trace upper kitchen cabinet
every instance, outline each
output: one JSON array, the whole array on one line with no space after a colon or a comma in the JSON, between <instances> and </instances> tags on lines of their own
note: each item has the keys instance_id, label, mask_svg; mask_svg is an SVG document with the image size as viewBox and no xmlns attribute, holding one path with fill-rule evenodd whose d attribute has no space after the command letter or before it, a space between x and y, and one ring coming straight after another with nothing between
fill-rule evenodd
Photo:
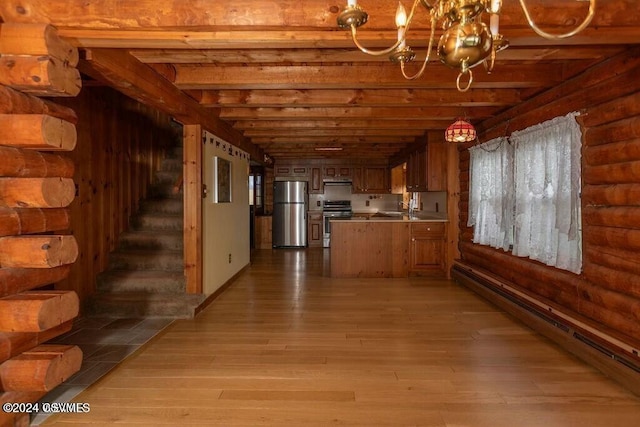
<instances>
[{"instance_id":1,"label":"upper kitchen cabinet","mask_svg":"<svg viewBox=\"0 0 640 427\"><path fill-rule=\"evenodd\" d=\"M427 178L427 146L423 146L411 153L410 153L407 160L406 177L406 186L408 192L421 192L428 191Z\"/></svg>"},{"instance_id":2,"label":"upper kitchen cabinet","mask_svg":"<svg viewBox=\"0 0 640 427\"><path fill-rule=\"evenodd\" d=\"M310 168L309 189L309 194L322 194L324 190L323 185L321 174L321 168L316 166Z\"/></svg>"},{"instance_id":3,"label":"upper kitchen cabinet","mask_svg":"<svg viewBox=\"0 0 640 427\"><path fill-rule=\"evenodd\" d=\"M309 178L309 167L302 165L276 165L274 173L276 177L297 178Z\"/></svg>"},{"instance_id":4,"label":"upper kitchen cabinet","mask_svg":"<svg viewBox=\"0 0 640 427\"><path fill-rule=\"evenodd\" d=\"M406 187L408 192L442 191L446 191L447 187L446 178L446 169L448 148L446 143L442 142L431 142L410 153L407 159L406 178Z\"/></svg>"},{"instance_id":5,"label":"upper kitchen cabinet","mask_svg":"<svg viewBox=\"0 0 640 427\"><path fill-rule=\"evenodd\" d=\"M323 179L330 180L334 179L337 180L352 180L352 169L350 166L342 165L324 165L323 168Z\"/></svg>"},{"instance_id":6,"label":"upper kitchen cabinet","mask_svg":"<svg viewBox=\"0 0 640 427\"><path fill-rule=\"evenodd\" d=\"M448 146L446 142L430 142L427 146L427 165L426 169L427 175L427 187L428 191L447 191L447 175L446 170L448 151Z\"/></svg>"},{"instance_id":7,"label":"upper kitchen cabinet","mask_svg":"<svg viewBox=\"0 0 640 427\"><path fill-rule=\"evenodd\" d=\"M385 166L362 166L362 167L353 167L353 193L359 193L378 194L391 192L390 183L389 168Z\"/></svg>"}]
</instances>

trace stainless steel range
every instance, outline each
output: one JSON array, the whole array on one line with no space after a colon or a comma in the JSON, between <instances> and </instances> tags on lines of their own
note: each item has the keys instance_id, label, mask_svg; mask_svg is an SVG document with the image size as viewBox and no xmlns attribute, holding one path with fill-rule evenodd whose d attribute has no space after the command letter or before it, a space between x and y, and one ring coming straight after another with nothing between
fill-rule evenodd
<instances>
[{"instance_id":1,"label":"stainless steel range","mask_svg":"<svg viewBox=\"0 0 640 427\"><path fill-rule=\"evenodd\" d=\"M331 229L330 222L331 220L350 219L352 216L351 200L325 200L323 203L323 247L327 248L330 247L330 241Z\"/></svg>"}]
</instances>

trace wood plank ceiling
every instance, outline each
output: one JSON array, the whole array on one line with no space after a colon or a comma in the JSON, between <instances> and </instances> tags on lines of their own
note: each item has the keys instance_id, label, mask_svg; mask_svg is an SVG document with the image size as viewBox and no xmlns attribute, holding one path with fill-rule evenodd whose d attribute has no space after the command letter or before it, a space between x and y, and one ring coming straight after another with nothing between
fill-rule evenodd
<instances>
[{"instance_id":1,"label":"wood plank ceiling","mask_svg":"<svg viewBox=\"0 0 640 427\"><path fill-rule=\"evenodd\" d=\"M85 52L87 74L110 83L128 94L172 112L184 122L201 120L203 116L225 137L244 147L255 145L274 158L366 157L389 158L402 152L407 146L428 137L437 138L456 117L463 116L482 128L482 122L618 53L629 45L640 43L639 10L637 0L598 0L596 15L590 26L577 36L559 41L545 40L531 31L516 0L504 0L501 30L511 47L499 53L494 72L488 75L481 67L476 68L472 89L463 94L454 87L457 73L433 59L422 78L410 81L403 78L397 65L391 64L386 57L365 56L354 47L347 32L336 27L336 18L345 0L213 0L209 1L151 0L124 1L110 0L4 0L0 6L0 16L4 22L48 22L58 27L59 33ZM369 23L359 32L362 43L369 47L390 46L396 36L394 18L397 0L362 0L358 3L369 13ZM535 22L556 32L583 20L589 2L570 0L527 0ZM418 60L423 59L428 31L427 16L422 9L409 38L411 46L418 51ZM340 147L343 151L327 152L314 150L320 147ZM154 73L141 69L142 64L152 68Z\"/></svg>"}]
</instances>

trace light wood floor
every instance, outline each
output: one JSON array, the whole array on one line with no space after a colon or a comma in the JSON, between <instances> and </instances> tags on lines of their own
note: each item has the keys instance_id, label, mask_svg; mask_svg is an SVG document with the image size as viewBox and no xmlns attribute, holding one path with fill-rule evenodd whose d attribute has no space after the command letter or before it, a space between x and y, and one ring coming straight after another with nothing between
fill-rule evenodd
<instances>
[{"instance_id":1,"label":"light wood floor","mask_svg":"<svg viewBox=\"0 0 640 427\"><path fill-rule=\"evenodd\" d=\"M640 399L454 282L418 278L404 279L333 279L323 276L323 250L258 250L253 264L233 285L194 320L178 321L74 401L90 403L91 413L53 416L44 425L227 426L394 425L497 427L557 426L598 427L640 426Z\"/></svg>"}]
</instances>

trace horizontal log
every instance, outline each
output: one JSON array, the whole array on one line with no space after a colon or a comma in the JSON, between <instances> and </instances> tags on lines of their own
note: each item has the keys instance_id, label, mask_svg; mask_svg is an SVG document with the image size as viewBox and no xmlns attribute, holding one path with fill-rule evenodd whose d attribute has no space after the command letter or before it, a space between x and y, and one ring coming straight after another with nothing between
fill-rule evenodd
<instances>
[{"instance_id":1,"label":"horizontal log","mask_svg":"<svg viewBox=\"0 0 640 427\"><path fill-rule=\"evenodd\" d=\"M81 78L78 70L59 60L46 56L26 56L2 55L0 59L0 84L28 93L39 96L76 96L81 91Z\"/></svg>"},{"instance_id":2,"label":"horizontal log","mask_svg":"<svg viewBox=\"0 0 640 427\"><path fill-rule=\"evenodd\" d=\"M72 264L62 266L48 269L34 269L12 268L0 268L0 297L14 294L39 287L59 282L68 277L71 269Z\"/></svg>"},{"instance_id":3,"label":"horizontal log","mask_svg":"<svg viewBox=\"0 0 640 427\"><path fill-rule=\"evenodd\" d=\"M601 246L607 248L619 249L631 251L640 251L640 230L635 230L619 228L598 226L585 225L583 228L583 241L585 246L592 245Z\"/></svg>"},{"instance_id":4,"label":"horizontal log","mask_svg":"<svg viewBox=\"0 0 640 427\"><path fill-rule=\"evenodd\" d=\"M583 256L584 264L592 263L616 270L629 272L640 276L640 252L634 251L627 251L619 249L615 249L610 247L597 246L589 244L583 248Z\"/></svg>"},{"instance_id":5,"label":"horizontal log","mask_svg":"<svg viewBox=\"0 0 640 427\"><path fill-rule=\"evenodd\" d=\"M618 292L614 290L606 289L586 281L581 287L579 291L582 298L601 307L605 308L618 313L636 322L640 321L640 312L637 308L640 303L640 299Z\"/></svg>"},{"instance_id":6,"label":"horizontal log","mask_svg":"<svg viewBox=\"0 0 640 427\"><path fill-rule=\"evenodd\" d=\"M553 284L553 286L568 292L574 292L575 297L575 291L583 281L581 277L572 273L545 265L527 258L522 258L514 256L501 250L491 248L487 246L463 242L460 245L461 253L475 255L486 260L487 270L499 275L506 274L507 271L514 271L542 284Z\"/></svg>"},{"instance_id":7,"label":"horizontal log","mask_svg":"<svg viewBox=\"0 0 640 427\"><path fill-rule=\"evenodd\" d=\"M70 345L41 345L9 360L0 365L0 377L4 390L21 392L42 391L46 392L51 390L79 371L82 361L82 352L79 347Z\"/></svg>"},{"instance_id":8,"label":"horizontal log","mask_svg":"<svg viewBox=\"0 0 640 427\"><path fill-rule=\"evenodd\" d=\"M631 183L640 183L640 161L631 161L627 162L607 165L593 166L586 168L583 172L583 180L585 184L608 184Z\"/></svg>"},{"instance_id":9,"label":"horizontal log","mask_svg":"<svg viewBox=\"0 0 640 427\"><path fill-rule=\"evenodd\" d=\"M42 332L14 333L4 332L0 332L0 363L31 349L71 330L73 326L73 320L66 323Z\"/></svg>"},{"instance_id":10,"label":"horizontal log","mask_svg":"<svg viewBox=\"0 0 640 427\"><path fill-rule=\"evenodd\" d=\"M61 119L46 115L38 114L0 114L0 145L49 151L71 151L75 148L77 140L77 135L75 125Z\"/></svg>"},{"instance_id":11,"label":"horizontal log","mask_svg":"<svg viewBox=\"0 0 640 427\"><path fill-rule=\"evenodd\" d=\"M603 145L583 148L583 157L587 165L592 166L596 166L620 163L631 161L640 161L640 138Z\"/></svg>"},{"instance_id":12,"label":"horizontal log","mask_svg":"<svg viewBox=\"0 0 640 427\"><path fill-rule=\"evenodd\" d=\"M636 274L622 271L618 271L613 269L595 264L585 264L583 268L584 276L593 283L597 284L600 288L610 290L633 297L637 300L636 304L640 302L640 276Z\"/></svg>"},{"instance_id":13,"label":"horizontal log","mask_svg":"<svg viewBox=\"0 0 640 427\"><path fill-rule=\"evenodd\" d=\"M0 237L0 267L5 268L48 268L71 264L76 261L78 254L78 245L74 235L51 235L39 236L18 236Z\"/></svg>"},{"instance_id":14,"label":"horizontal log","mask_svg":"<svg viewBox=\"0 0 640 427\"><path fill-rule=\"evenodd\" d=\"M68 178L4 178L0 177L0 206L26 208L53 208L68 207L75 197L75 185L72 179Z\"/></svg>"},{"instance_id":15,"label":"horizontal log","mask_svg":"<svg viewBox=\"0 0 640 427\"><path fill-rule=\"evenodd\" d=\"M640 229L640 207L605 207L585 206L583 210L583 223L589 225L617 227L629 229Z\"/></svg>"},{"instance_id":16,"label":"horizontal log","mask_svg":"<svg viewBox=\"0 0 640 427\"><path fill-rule=\"evenodd\" d=\"M640 206L640 184L614 184L592 185L583 185L582 200L585 205L602 206Z\"/></svg>"},{"instance_id":17,"label":"horizontal log","mask_svg":"<svg viewBox=\"0 0 640 427\"><path fill-rule=\"evenodd\" d=\"M79 316L79 300L77 294L73 291L31 291L0 298L0 331L9 332L40 332L60 325Z\"/></svg>"},{"instance_id":18,"label":"horizontal log","mask_svg":"<svg viewBox=\"0 0 640 427\"><path fill-rule=\"evenodd\" d=\"M640 138L640 116L633 116L593 128L589 128L584 132L583 137L586 146L594 146L633 139Z\"/></svg>"},{"instance_id":19,"label":"horizontal log","mask_svg":"<svg viewBox=\"0 0 640 427\"><path fill-rule=\"evenodd\" d=\"M78 124L78 118L76 113L72 109L47 100L23 93L5 86L0 85L0 113L5 114L44 114L61 119L74 124Z\"/></svg>"},{"instance_id":20,"label":"horizontal log","mask_svg":"<svg viewBox=\"0 0 640 427\"><path fill-rule=\"evenodd\" d=\"M68 63L71 67L76 67L79 60L79 56L78 49L73 46L59 36L56 28L48 24L34 23L36 24L25 24L3 23L0 29L0 54L5 55L25 55L40 56L47 55Z\"/></svg>"},{"instance_id":21,"label":"horizontal log","mask_svg":"<svg viewBox=\"0 0 640 427\"><path fill-rule=\"evenodd\" d=\"M36 402L47 393L44 392L9 392L1 393L0 391L0 404L9 403L31 403ZM28 427L30 424L30 415L26 413L15 413L0 411L0 426L5 427Z\"/></svg>"},{"instance_id":22,"label":"horizontal log","mask_svg":"<svg viewBox=\"0 0 640 427\"><path fill-rule=\"evenodd\" d=\"M609 123L634 116L640 115L640 105L638 102L638 94L637 89L633 90L629 84L630 93L625 95L612 96L610 101L599 104L592 103L587 105L593 105L588 110L587 114L581 115L583 125L587 128L596 128ZM633 79L626 82L638 86L638 82L632 83ZM634 78L637 73L637 69L634 72L630 73Z\"/></svg>"},{"instance_id":23,"label":"horizontal log","mask_svg":"<svg viewBox=\"0 0 640 427\"><path fill-rule=\"evenodd\" d=\"M10 236L60 231L69 229L70 225L70 211L68 208L32 209L25 209L0 207L0 237L5 236Z\"/></svg>"},{"instance_id":24,"label":"horizontal log","mask_svg":"<svg viewBox=\"0 0 640 427\"><path fill-rule=\"evenodd\" d=\"M0 176L7 177L52 177L73 178L75 167L74 162L69 158L63 155L43 153L32 150L26 150L17 148L0 146L0 158L3 160L0 163Z\"/></svg>"},{"instance_id":25,"label":"horizontal log","mask_svg":"<svg viewBox=\"0 0 640 427\"><path fill-rule=\"evenodd\" d=\"M528 270L520 270L517 268L505 268L501 263L500 267L496 268L496 263L500 261L499 255L502 254L496 253L496 258L490 258L465 251L463 257L467 263L478 266L507 282L513 286L522 290L526 290L530 294L535 296L539 299L543 297L545 304L563 306L573 310L577 309L578 299L577 288L551 282L545 282L532 278Z\"/></svg>"},{"instance_id":26,"label":"horizontal log","mask_svg":"<svg viewBox=\"0 0 640 427\"><path fill-rule=\"evenodd\" d=\"M640 338L640 329L637 322L626 317L621 314L585 300L581 300L578 313L586 317L594 320L612 329L612 335L617 336L623 341L629 341L623 337L619 337L620 333L632 338L636 343Z\"/></svg>"}]
</instances>

